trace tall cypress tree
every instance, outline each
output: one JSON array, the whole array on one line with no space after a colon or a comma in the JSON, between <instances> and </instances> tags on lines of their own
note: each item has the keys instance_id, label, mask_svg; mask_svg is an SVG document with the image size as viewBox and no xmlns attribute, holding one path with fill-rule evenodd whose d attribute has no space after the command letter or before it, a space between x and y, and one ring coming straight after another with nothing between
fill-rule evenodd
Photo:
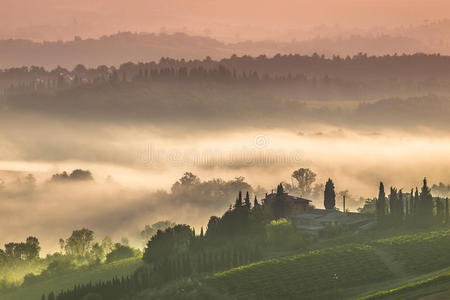
<instances>
[{"instance_id":1,"label":"tall cypress tree","mask_svg":"<svg viewBox=\"0 0 450 300\"><path fill-rule=\"evenodd\" d=\"M254 208L259 206L259 203L256 195L255 194L254 202L253 207L254 205Z\"/></svg>"},{"instance_id":2,"label":"tall cypress tree","mask_svg":"<svg viewBox=\"0 0 450 300\"><path fill-rule=\"evenodd\" d=\"M336 193L335 195L334 185L333 181L329 178L327 182L326 182L324 194L324 205L326 209L334 209L335 207L335 201Z\"/></svg>"},{"instance_id":3,"label":"tall cypress tree","mask_svg":"<svg viewBox=\"0 0 450 300\"><path fill-rule=\"evenodd\" d=\"M235 207L237 208L242 206L243 202L242 201L242 193L243 192L239 191L239 194L237 198L236 199Z\"/></svg>"},{"instance_id":4,"label":"tall cypress tree","mask_svg":"<svg viewBox=\"0 0 450 300\"><path fill-rule=\"evenodd\" d=\"M378 220L381 221L382 221L386 213L386 206L385 202L386 194L385 196L384 186L383 182L380 182L379 189L379 193L377 201L377 212Z\"/></svg>"},{"instance_id":5,"label":"tall cypress tree","mask_svg":"<svg viewBox=\"0 0 450 300\"><path fill-rule=\"evenodd\" d=\"M245 205L247 209L250 209L251 207L249 192L247 190L246 195L244 201L245 201Z\"/></svg>"},{"instance_id":6,"label":"tall cypress tree","mask_svg":"<svg viewBox=\"0 0 450 300\"><path fill-rule=\"evenodd\" d=\"M418 189L416 186L414 197L414 215L417 216L420 214L418 211L420 208L420 198Z\"/></svg>"},{"instance_id":7,"label":"tall cypress tree","mask_svg":"<svg viewBox=\"0 0 450 300\"><path fill-rule=\"evenodd\" d=\"M390 216L392 220L396 220L397 218L397 189L393 187L391 187L390 190L389 198Z\"/></svg>"},{"instance_id":8,"label":"tall cypress tree","mask_svg":"<svg viewBox=\"0 0 450 300\"><path fill-rule=\"evenodd\" d=\"M431 220L431 219L433 215L433 201L432 197L431 192L427 185L427 180L428 179L424 178L420 196L421 207L422 215L425 220Z\"/></svg>"},{"instance_id":9,"label":"tall cypress tree","mask_svg":"<svg viewBox=\"0 0 450 300\"><path fill-rule=\"evenodd\" d=\"M286 205L284 189L281 183L277 186L277 191L275 199L272 203L272 208L273 214L275 219L279 219L285 217L286 215Z\"/></svg>"},{"instance_id":10,"label":"tall cypress tree","mask_svg":"<svg viewBox=\"0 0 450 300\"><path fill-rule=\"evenodd\" d=\"M403 192L401 188L398 193L398 205L397 203L398 211L398 220L399 222L403 221L404 215L404 201Z\"/></svg>"}]
</instances>

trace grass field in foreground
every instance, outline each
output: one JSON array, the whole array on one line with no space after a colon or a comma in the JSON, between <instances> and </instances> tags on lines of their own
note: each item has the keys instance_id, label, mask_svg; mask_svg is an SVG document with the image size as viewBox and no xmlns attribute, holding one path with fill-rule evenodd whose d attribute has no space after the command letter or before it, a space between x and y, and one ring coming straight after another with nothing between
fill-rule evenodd
<instances>
[{"instance_id":1,"label":"grass field in foreground","mask_svg":"<svg viewBox=\"0 0 450 300\"><path fill-rule=\"evenodd\" d=\"M450 273L440 275L436 276L420 281L408 284L395 288L387 290L377 292L371 295L364 297L360 298L360 300L392 299L405 299L418 298L442 293L450 290Z\"/></svg>"},{"instance_id":2,"label":"grass field in foreground","mask_svg":"<svg viewBox=\"0 0 450 300\"><path fill-rule=\"evenodd\" d=\"M108 280L116 276L119 277L128 275L134 272L137 268L143 264L142 258L131 258L107 264L103 264L89 269L82 269L71 272L26 285L14 290L10 291L5 294L0 294L0 300L39 300L42 294L47 294L52 291L57 292L71 288L77 284L87 283L91 281L94 282L101 280Z\"/></svg>"},{"instance_id":3,"label":"grass field in foreground","mask_svg":"<svg viewBox=\"0 0 450 300\"><path fill-rule=\"evenodd\" d=\"M339 295L341 289L348 287L390 279L393 275L374 252L373 247L365 245L347 245L327 249L314 251L294 256L267 260L221 272L208 277L206 283L239 299L329 299L333 295Z\"/></svg>"}]
</instances>

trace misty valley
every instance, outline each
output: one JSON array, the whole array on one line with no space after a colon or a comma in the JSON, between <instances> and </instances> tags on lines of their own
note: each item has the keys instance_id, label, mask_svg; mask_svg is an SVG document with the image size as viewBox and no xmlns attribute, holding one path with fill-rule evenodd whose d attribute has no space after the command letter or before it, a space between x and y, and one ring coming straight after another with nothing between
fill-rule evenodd
<instances>
[{"instance_id":1,"label":"misty valley","mask_svg":"<svg viewBox=\"0 0 450 300\"><path fill-rule=\"evenodd\" d=\"M317 14L315 4L275 2L245 4L231 16L211 8L211 3L155 3L152 9L143 1L96 3L41 0L43 12L29 15L34 3L23 4L0 0L11 14L29 16L28 22L17 22L0 11L0 223L0 300L295 299L415 299L419 300L450 299L450 121L450 92L449 19L417 21L402 10L379 12L386 5L430 12L430 5L417 1L402 5L388 1L342 2L339 8L329 1ZM371 20L373 10L380 19L370 26L359 19L364 15ZM291 7L302 8L292 19ZM309 25L297 20L301 13ZM436 1L445 13L446 3ZM396 16L392 25L387 12ZM351 11L353 20L342 17ZM331 24L336 16L341 25Z\"/></svg>"}]
</instances>

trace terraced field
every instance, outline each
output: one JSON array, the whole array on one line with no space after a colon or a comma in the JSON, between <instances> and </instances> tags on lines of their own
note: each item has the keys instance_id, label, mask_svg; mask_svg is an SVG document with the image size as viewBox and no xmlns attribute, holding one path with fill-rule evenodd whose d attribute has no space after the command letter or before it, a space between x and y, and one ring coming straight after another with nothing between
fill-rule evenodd
<instances>
[{"instance_id":1,"label":"terraced field","mask_svg":"<svg viewBox=\"0 0 450 300\"><path fill-rule=\"evenodd\" d=\"M425 273L444 268L445 267L450 266L450 230L444 230L418 234L404 235L376 241L373 245L391 253L394 256L395 260L403 265L406 271L412 274L418 274Z\"/></svg>"},{"instance_id":2,"label":"terraced field","mask_svg":"<svg viewBox=\"0 0 450 300\"><path fill-rule=\"evenodd\" d=\"M442 292L450 282L450 273L442 274L425 279L424 275L428 273L450 267L450 230L446 229L430 232L404 235L382 239L363 245L355 244L335 247L287 257L268 260L214 274L206 279L206 283L238 299L341 299L358 298L358 294L366 294L370 291L375 290L370 297L393 297L398 291L405 292L417 291L427 288L427 293ZM384 285L394 287L394 282L401 287L386 291L374 292Z\"/></svg>"},{"instance_id":3,"label":"terraced field","mask_svg":"<svg viewBox=\"0 0 450 300\"><path fill-rule=\"evenodd\" d=\"M364 245L347 245L293 256L268 260L237 268L232 269L228 271L215 274L207 278L207 283L239 299L328 299L332 296L338 296L341 290L350 287L388 279L394 276L376 254L372 246Z\"/></svg>"},{"instance_id":4,"label":"terraced field","mask_svg":"<svg viewBox=\"0 0 450 300\"><path fill-rule=\"evenodd\" d=\"M402 299L449 299L447 296L440 298L444 295L450 295L449 291L450 289L450 273L432 277L421 281L415 282L391 289L377 292L371 295L364 297L360 298L360 300L374 300L383 299L387 300Z\"/></svg>"}]
</instances>

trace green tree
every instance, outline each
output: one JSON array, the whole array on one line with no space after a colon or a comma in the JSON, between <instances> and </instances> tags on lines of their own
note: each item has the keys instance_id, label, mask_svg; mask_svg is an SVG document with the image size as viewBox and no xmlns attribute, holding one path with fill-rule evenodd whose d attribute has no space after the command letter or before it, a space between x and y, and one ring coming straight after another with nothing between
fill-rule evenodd
<instances>
[{"instance_id":1,"label":"green tree","mask_svg":"<svg viewBox=\"0 0 450 300\"><path fill-rule=\"evenodd\" d=\"M121 243L116 243L112 251L106 255L106 263L110 263L114 261L118 261L119 260L128 258L133 257L135 256L135 252L132 248L127 245L119 244Z\"/></svg>"},{"instance_id":2,"label":"green tree","mask_svg":"<svg viewBox=\"0 0 450 300\"><path fill-rule=\"evenodd\" d=\"M423 185L421 190L420 199L421 213L424 220L431 220L431 219L433 215L433 201L430 189L427 184L427 180L425 177L423 180Z\"/></svg>"},{"instance_id":3,"label":"green tree","mask_svg":"<svg viewBox=\"0 0 450 300\"><path fill-rule=\"evenodd\" d=\"M273 217L277 220L286 216L287 212L287 203L286 196L282 183L280 183L277 187L277 191L275 199L271 204L272 211L273 213Z\"/></svg>"},{"instance_id":4,"label":"green tree","mask_svg":"<svg viewBox=\"0 0 450 300\"><path fill-rule=\"evenodd\" d=\"M252 208L251 207L251 205L249 193L247 190L246 195L244 200L245 206L248 209Z\"/></svg>"},{"instance_id":5,"label":"green tree","mask_svg":"<svg viewBox=\"0 0 450 300\"><path fill-rule=\"evenodd\" d=\"M25 248L27 250L25 250L27 258L27 260L35 260L39 258L39 254L41 249L39 241L36 237L31 236L26 239Z\"/></svg>"},{"instance_id":6,"label":"green tree","mask_svg":"<svg viewBox=\"0 0 450 300\"><path fill-rule=\"evenodd\" d=\"M187 251L189 246L192 239L193 233L191 229L188 225L177 225L163 231L159 230L157 232L147 244L145 249L143 258L145 262L150 263L159 263L171 256L171 255L183 253Z\"/></svg>"},{"instance_id":7,"label":"green tree","mask_svg":"<svg viewBox=\"0 0 450 300\"><path fill-rule=\"evenodd\" d=\"M329 178L327 182L326 182L324 194L324 205L326 209L334 209L335 207L335 199L336 195L335 192L334 185L333 181Z\"/></svg>"},{"instance_id":8,"label":"green tree","mask_svg":"<svg viewBox=\"0 0 450 300\"><path fill-rule=\"evenodd\" d=\"M91 245L94 239L94 231L84 228L80 230L74 230L71 236L66 240L65 245L65 249L66 253L70 254L70 255L82 257L86 257L89 252L91 248Z\"/></svg>"},{"instance_id":9,"label":"green tree","mask_svg":"<svg viewBox=\"0 0 450 300\"><path fill-rule=\"evenodd\" d=\"M315 182L316 178L316 174L308 168L301 168L299 169L294 171L291 176L293 178L297 181L298 185L298 188L300 192L303 196L310 195L312 190L311 185Z\"/></svg>"},{"instance_id":10,"label":"green tree","mask_svg":"<svg viewBox=\"0 0 450 300\"><path fill-rule=\"evenodd\" d=\"M159 221L151 225L145 225L144 230L142 230L140 234L142 239L147 243L156 233L159 230L164 230L170 227L173 227L177 224L173 222L168 220L162 220L164 221Z\"/></svg>"},{"instance_id":11,"label":"green tree","mask_svg":"<svg viewBox=\"0 0 450 300\"><path fill-rule=\"evenodd\" d=\"M380 182L379 189L379 193L377 201L377 216L379 221L380 221L384 218L386 211L385 202L386 198L384 189L384 185L383 182Z\"/></svg>"}]
</instances>

